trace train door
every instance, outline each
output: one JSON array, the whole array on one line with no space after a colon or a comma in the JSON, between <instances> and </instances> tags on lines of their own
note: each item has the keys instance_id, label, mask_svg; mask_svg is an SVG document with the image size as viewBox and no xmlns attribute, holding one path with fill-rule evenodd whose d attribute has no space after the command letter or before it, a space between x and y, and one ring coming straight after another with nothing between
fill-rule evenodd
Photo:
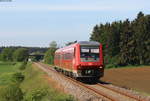
<instances>
[{"instance_id":1,"label":"train door","mask_svg":"<svg viewBox=\"0 0 150 101\"><path fill-rule=\"evenodd\" d=\"M73 71L75 66L76 60L75 62L76 58L76 48L74 47L73 54L72 65L72 69Z\"/></svg>"}]
</instances>

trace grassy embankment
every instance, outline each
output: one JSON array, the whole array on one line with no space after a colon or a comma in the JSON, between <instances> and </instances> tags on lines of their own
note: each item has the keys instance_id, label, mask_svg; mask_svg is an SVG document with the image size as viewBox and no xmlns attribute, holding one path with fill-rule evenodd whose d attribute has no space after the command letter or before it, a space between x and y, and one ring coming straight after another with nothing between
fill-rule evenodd
<instances>
[{"instance_id":1,"label":"grassy embankment","mask_svg":"<svg viewBox=\"0 0 150 101\"><path fill-rule=\"evenodd\" d=\"M18 63L6 62L0 62L0 87L11 82L11 77L14 72L18 72L20 70L18 69L21 64L22 63Z\"/></svg>"},{"instance_id":2,"label":"grassy embankment","mask_svg":"<svg viewBox=\"0 0 150 101\"><path fill-rule=\"evenodd\" d=\"M30 64L26 69L24 72L26 78L23 82L21 86L21 88L25 91L23 92L27 92L27 98L28 96L28 95L33 94L35 91L43 93L43 96L45 92L46 93L44 97L43 97L41 101L72 101L73 99L72 97L61 92L52 87L52 85L49 85L48 80L45 78L46 74L39 69L35 67L37 66L33 65Z\"/></svg>"},{"instance_id":3,"label":"grassy embankment","mask_svg":"<svg viewBox=\"0 0 150 101\"><path fill-rule=\"evenodd\" d=\"M21 72L25 77L24 81L22 83L21 81L20 87L23 92L23 97L24 97L22 101L73 101L73 98L71 96L67 95L62 92L61 92L50 85L49 84L47 79L45 79L46 74L39 69L35 67L36 66L31 64L31 63L26 66L26 69L21 71L18 69L21 64L22 63L0 63L0 88L1 88L5 85L10 83L12 78L12 74L16 72ZM15 99L14 101L16 101Z\"/></svg>"},{"instance_id":4,"label":"grassy embankment","mask_svg":"<svg viewBox=\"0 0 150 101\"><path fill-rule=\"evenodd\" d=\"M109 69L118 68L137 68L146 67L150 67L150 65L133 65L121 66L117 66L110 64L109 64L105 66L105 69Z\"/></svg>"}]
</instances>

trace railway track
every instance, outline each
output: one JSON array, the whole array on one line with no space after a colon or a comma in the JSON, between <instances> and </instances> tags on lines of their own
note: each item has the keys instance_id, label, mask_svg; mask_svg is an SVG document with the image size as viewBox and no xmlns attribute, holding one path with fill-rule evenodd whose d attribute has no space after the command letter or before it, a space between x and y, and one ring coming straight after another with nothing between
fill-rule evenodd
<instances>
[{"instance_id":1,"label":"railway track","mask_svg":"<svg viewBox=\"0 0 150 101\"><path fill-rule=\"evenodd\" d=\"M136 96L134 96L129 93L118 90L113 88L106 85L105 85L98 83L97 86L103 87L110 90L125 96L133 99L136 101L146 101L144 99Z\"/></svg>"},{"instance_id":2,"label":"railway track","mask_svg":"<svg viewBox=\"0 0 150 101\"><path fill-rule=\"evenodd\" d=\"M46 72L54 72L58 75L59 75L67 80L72 83L78 86L83 88L84 89L88 90L88 91L93 93L95 96L99 96L101 98L105 101L146 101L142 99L128 94L117 90L112 88L99 83L97 84L87 84L83 83L71 78L64 75L55 71L53 68L49 68L51 67L47 65L42 63L34 63L37 65Z\"/></svg>"}]
</instances>

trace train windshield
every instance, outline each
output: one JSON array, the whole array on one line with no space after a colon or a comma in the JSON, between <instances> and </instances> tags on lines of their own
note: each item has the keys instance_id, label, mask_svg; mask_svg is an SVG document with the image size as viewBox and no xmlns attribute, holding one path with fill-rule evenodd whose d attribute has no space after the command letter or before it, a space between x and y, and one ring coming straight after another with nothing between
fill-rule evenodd
<instances>
[{"instance_id":1,"label":"train windshield","mask_svg":"<svg viewBox=\"0 0 150 101\"><path fill-rule=\"evenodd\" d=\"M81 47L80 52L80 56L81 54L80 59L81 57L81 62L95 62L99 61L99 54L100 56L99 51L99 47Z\"/></svg>"}]
</instances>

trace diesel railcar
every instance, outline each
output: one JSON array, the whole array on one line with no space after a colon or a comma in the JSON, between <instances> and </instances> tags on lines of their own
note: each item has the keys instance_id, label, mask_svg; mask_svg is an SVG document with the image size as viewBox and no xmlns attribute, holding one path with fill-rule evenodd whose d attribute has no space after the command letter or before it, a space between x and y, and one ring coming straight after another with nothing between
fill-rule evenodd
<instances>
[{"instance_id":1,"label":"diesel railcar","mask_svg":"<svg viewBox=\"0 0 150 101\"><path fill-rule=\"evenodd\" d=\"M89 41L82 41L78 42L60 49L56 50L55 55L54 62L56 71L60 71L69 76L71 76L75 78L90 78L98 80L101 77L103 77L104 73L103 55L102 50L102 44L98 43L99 42Z\"/></svg>"}]
</instances>

